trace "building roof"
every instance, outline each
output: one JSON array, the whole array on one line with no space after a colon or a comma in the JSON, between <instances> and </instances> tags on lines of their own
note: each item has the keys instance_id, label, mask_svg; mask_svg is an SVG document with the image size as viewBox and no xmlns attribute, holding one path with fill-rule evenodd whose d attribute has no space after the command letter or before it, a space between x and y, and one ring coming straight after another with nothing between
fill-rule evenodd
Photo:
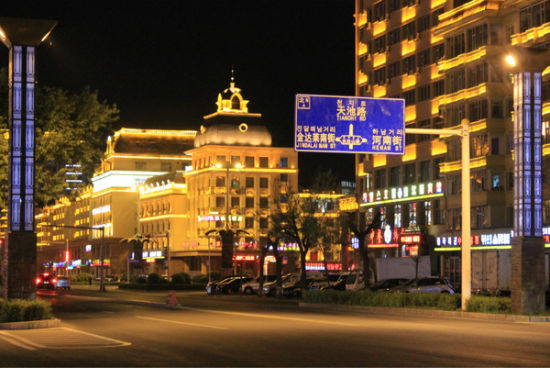
<instances>
[{"instance_id":1,"label":"building roof","mask_svg":"<svg viewBox=\"0 0 550 368\"><path fill-rule=\"evenodd\" d=\"M168 130L133 129L123 128L116 132L112 141L112 153L135 154L166 155L183 155L186 150L192 149L196 131Z\"/></svg>"}]
</instances>

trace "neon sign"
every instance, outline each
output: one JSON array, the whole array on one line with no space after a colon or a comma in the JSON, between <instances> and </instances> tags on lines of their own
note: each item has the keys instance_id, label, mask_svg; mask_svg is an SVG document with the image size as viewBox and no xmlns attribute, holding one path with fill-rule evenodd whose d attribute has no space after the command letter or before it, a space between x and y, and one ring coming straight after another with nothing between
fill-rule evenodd
<instances>
[{"instance_id":1,"label":"neon sign","mask_svg":"<svg viewBox=\"0 0 550 368\"><path fill-rule=\"evenodd\" d=\"M233 260L236 261L254 261L256 260L256 256L252 255L235 255L234 257L233 255Z\"/></svg>"},{"instance_id":2,"label":"neon sign","mask_svg":"<svg viewBox=\"0 0 550 368\"><path fill-rule=\"evenodd\" d=\"M371 206L386 203L393 203L408 200L415 200L419 199L439 197L443 196L443 188L441 180L433 182L410 185L401 187L395 187L383 190L374 191L366 193L363 193L361 206Z\"/></svg>"},{"instance_id":3,"label":"neon sign","mask_svg":"<svg viewBox=\"0 0 550 368\"><path fill-rule=\"evenodd\" d=\"M325 267L323 262L306 262L306 270L313 271L324 271ZM342 265L338 263L327 263L327 270L330 271L341 271L342 269Z\"/></svg>"}]
</instances>

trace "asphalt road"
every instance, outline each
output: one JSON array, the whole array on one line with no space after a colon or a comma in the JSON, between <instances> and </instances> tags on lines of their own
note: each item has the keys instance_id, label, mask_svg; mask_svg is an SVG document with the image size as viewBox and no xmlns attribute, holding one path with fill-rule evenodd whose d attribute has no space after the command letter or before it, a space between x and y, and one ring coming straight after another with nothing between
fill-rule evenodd
<instances>
[{"instance_id":1,"label":"asphalt road","mask_svg":"<svg viewBox=\"0 0 550 368\"><path fill-rule=\"evenodd\" d=\"M0 365L5 366L550 366L550 323L518 323L404 316L374 315L308 310L291 303L256 302L256 297L240 300L189 294L179 300L185 307L180 310L122 304L89 298L76 298L68 296L50 296L57 317L63 319L62 328L20 331L0 331Z\"/></svg>"}]
</instances>

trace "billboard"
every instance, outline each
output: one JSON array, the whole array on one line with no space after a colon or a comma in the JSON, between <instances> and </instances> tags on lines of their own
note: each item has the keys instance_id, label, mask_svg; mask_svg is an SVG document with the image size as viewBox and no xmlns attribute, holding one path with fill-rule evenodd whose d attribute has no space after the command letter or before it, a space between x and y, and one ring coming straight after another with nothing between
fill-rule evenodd
<instances>
[{"instance_id":1,"label":"billboard","mask_svg":"<svg viewBox=\"0 0 550 368\"><path fill-rule=\"evenodd\" d=\"M297 94L295 104L295 150L301 152L364 153L371 154L394 154L403 155L405 144L405 103L404 99L378 98L347 96L333 96L306 94Z\"/></svg>"}]
</instances>

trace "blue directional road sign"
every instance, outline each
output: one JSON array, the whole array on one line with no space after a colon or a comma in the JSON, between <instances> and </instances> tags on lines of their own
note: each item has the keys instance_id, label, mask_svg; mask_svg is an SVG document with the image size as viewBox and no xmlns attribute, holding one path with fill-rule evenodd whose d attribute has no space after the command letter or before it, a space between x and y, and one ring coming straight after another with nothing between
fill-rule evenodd
<instances>
[{"instance_id":1,"label":"blue directional road sign","mask_svg":"<svg viewBox=\"0 0 550 368\"><path fill-rule=\"evenodd\" d=\"M358 153L391 154L404 154L405 140L405 103L403 99L376 98L345 96L336 96L297 94L295 109L295 150L307 152Z\"/></svg>"}]
</instances>

